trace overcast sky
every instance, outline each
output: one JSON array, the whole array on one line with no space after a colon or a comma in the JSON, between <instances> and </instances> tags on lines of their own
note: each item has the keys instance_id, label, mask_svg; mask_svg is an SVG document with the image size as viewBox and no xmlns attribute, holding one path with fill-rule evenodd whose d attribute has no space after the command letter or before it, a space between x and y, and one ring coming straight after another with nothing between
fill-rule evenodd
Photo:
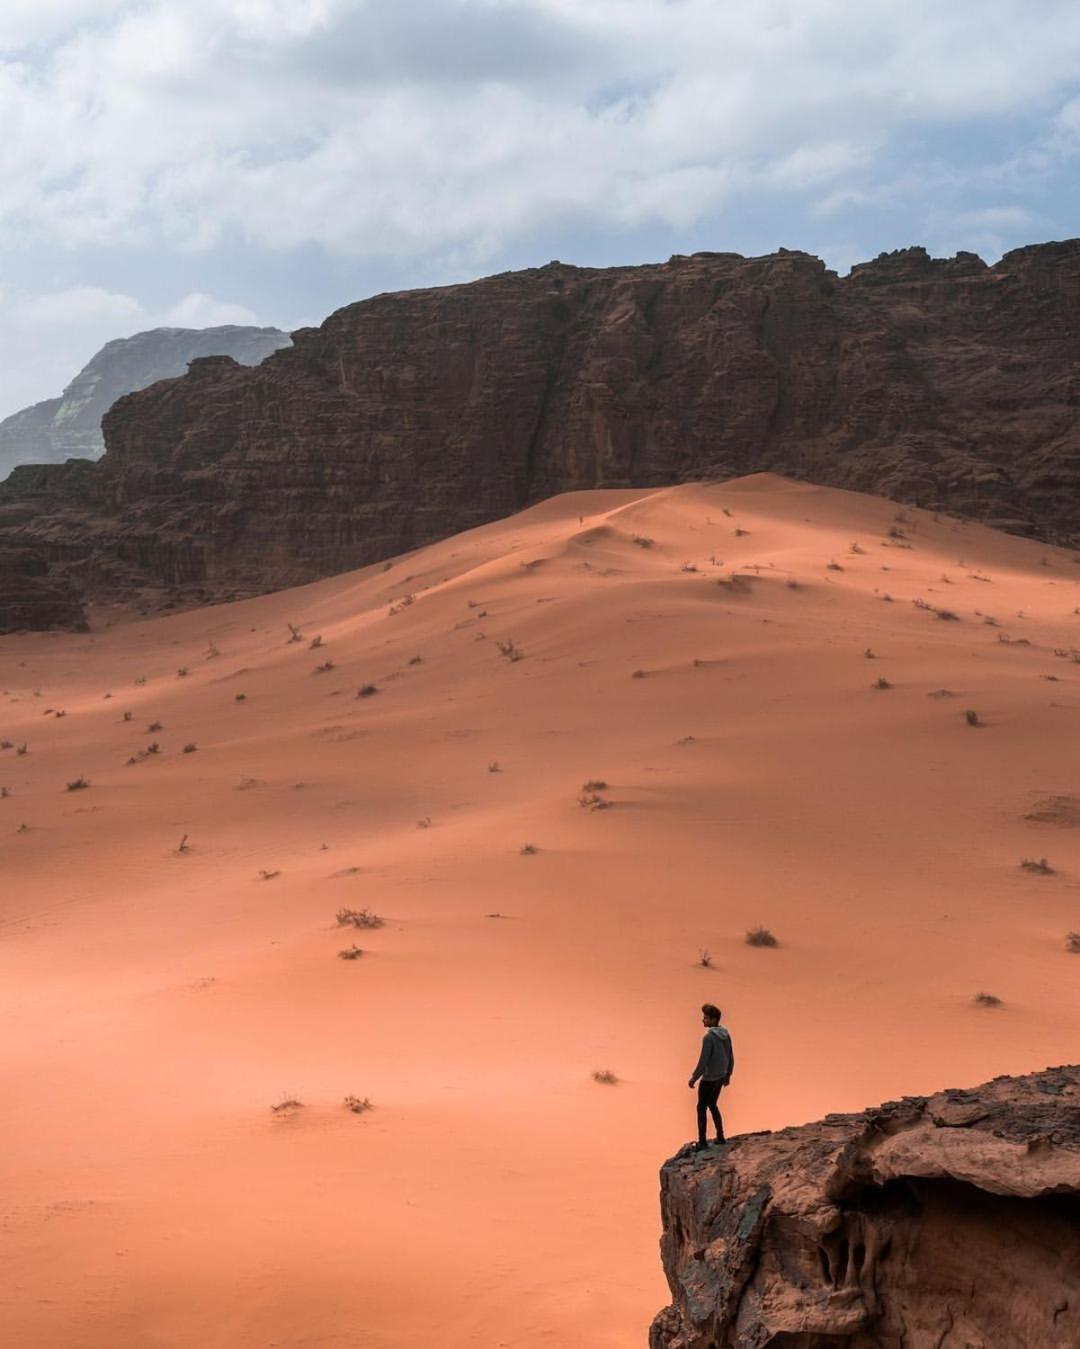
<instances>
[{"instance_id":1,"label":"overcast sky","mask_svg":"<svg viewBox=\"0 0 1080 1349\"><path fill-rule=\"evenodd\" d=\"M761 254L781 245L815 251L840 270L883 250L921 242L940 255L971 248L990 260L1023 243L1076 235L1080 138L1080 4L1075 0L0 0L0 415L57 392L105 340L157 325L245 322L297 327L376 291L448 282L557 259L595 265L654 260L703 248Z\"/></svg>"}]
</instances>

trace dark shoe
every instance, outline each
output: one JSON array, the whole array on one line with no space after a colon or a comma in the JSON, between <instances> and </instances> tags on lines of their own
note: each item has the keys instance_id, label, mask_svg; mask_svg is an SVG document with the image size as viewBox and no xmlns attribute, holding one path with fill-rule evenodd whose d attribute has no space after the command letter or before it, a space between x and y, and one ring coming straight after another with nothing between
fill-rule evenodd
<instances>
[{"instance_id":1,"label":"dark shoe","mask_svg":"<svg viewBox=\"0 0 1080 1349\"><path fill-rule=\"evenodd\" d=\"M707 1149L708 1143L704 1141L698 1141L692 1145L694 1151L702 1151Z\"/></svg>"}]
</instances>

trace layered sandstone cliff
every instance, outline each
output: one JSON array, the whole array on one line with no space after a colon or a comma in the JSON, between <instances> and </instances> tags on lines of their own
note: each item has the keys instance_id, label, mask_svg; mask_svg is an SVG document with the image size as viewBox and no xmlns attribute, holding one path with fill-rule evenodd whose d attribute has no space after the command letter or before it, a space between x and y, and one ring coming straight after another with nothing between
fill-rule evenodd
<instances>
[{"instance_id":1,"label":"layered sandstone cliff","mask_svg":"<svg viewBox=\"0 0 1080 1349\"><path fill-rule=\"evenodd\" d=\"M0 490L0 536L69 571L91 595L127 596L140 587L162 587L188 601L268 590L356 567L508 513L555 492L604 485L657 485L766 469L979 516L993 523L1066 543L1080 539L1080 240L1016 250L990 268L970 253L935 261L920 248L883 256L841 279L812 256L786 251L760 258L703 253L657 265L599 270L558 264L442 289L383 295L342 309L252 369L225 358L196 360L187 375L118 400L103 420L108 452L91 474L17 472Z\"/></svg>"},{"instance_id":2,"label":"layered sandstone cliff","mask_svg":"<svg viewBox=\"0 0 1080 1349\"><path fill-rule=\"evenodd\" d=\"M950 1344L975 1349L1068 1349L1080 1343L1080 1068L1072 1066L896 1102L859 1114L829 1116L817 1124L736 1138L723 1148L681 1153L661 1169L662 1257L673 1300L651 1326L650 1349L939 1349Z\"/></svg>"}]
</instances>

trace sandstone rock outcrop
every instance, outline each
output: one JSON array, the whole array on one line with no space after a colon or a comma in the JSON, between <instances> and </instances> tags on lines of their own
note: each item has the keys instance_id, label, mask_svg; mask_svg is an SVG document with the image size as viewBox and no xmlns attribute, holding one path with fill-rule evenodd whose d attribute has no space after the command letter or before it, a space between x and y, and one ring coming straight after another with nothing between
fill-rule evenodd
<instances>
[{"instance_id":1,"label":"sandstone rock outcrop","mask_svg":"<svg viewBox=\"0 0 1080 1349\"><path fill-rule=\"evenodd\" d=\"M137 586L165 587L186 602L258 592L357 567L509 513L557 491L608 485L655 485L768 470L972 515L999 526L1070 544L1080 539L1080 240L1018 249L990 268L971 253L937 261L918 248L882 256L841 278L808 254L785 251L759 258L703 253L638 268L582 269L557 263L464 285L379 296L342 309L252 369L225 358L196 360L187 375L119 399L103 420L108 451L91 474L17 475L0 487L0 538L30 549L79 578L89 595L126 596Z\"/></svg>"},{"instance_id":2,"label":"sandstone rock outcrop","mask_svg":"<svg viewBox=\"0 0 1080 1349\"><path fill-rule=\"evenodd\" d=\"M190 360L207 355L227 354L244 364L255 365L276 349L289 345L289 335L275 328L225 325L204 329L158 328L106 343L70 383L60 397L35 404L0 421L0 481L17 465L61 463L68 458L98 459L105 449L100 419L117 398L163 379L183 375Z\"/></svg>"},{"instance_id":3,"label":"sandstone rock outcrop","mask_svg":"<svg viewBox=\"0 0 1080 1349\"><path fill-rule=\"evenodd\" d=\"M1063 1349L1080 1344L1080 1067L1070 1066L920 1098L905 1098L859 1114L829 1116L815 1124L735 1138L725 1148L677 1154L661 1170L662 1258L674 1301L652 1323L650 1349L977 1349Z\"/></svg>"}]
</instances>

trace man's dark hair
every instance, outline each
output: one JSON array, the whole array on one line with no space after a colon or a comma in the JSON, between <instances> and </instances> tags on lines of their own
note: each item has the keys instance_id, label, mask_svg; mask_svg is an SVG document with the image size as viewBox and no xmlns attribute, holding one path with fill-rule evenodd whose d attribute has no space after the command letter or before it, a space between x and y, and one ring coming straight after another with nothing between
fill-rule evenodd
<instances>
[{"instance_id":1,"label":"man's dark hair","mask_svg":"<svg viewBox=\"0 0 1080 1349\"><path fill-rule=\"evenodd\" d=\"M721 1019L721 1010L712 1003L707 1003L702 1005L701 1011L705 1016L718 1021Z\"/></svg>"}]
</instances>

